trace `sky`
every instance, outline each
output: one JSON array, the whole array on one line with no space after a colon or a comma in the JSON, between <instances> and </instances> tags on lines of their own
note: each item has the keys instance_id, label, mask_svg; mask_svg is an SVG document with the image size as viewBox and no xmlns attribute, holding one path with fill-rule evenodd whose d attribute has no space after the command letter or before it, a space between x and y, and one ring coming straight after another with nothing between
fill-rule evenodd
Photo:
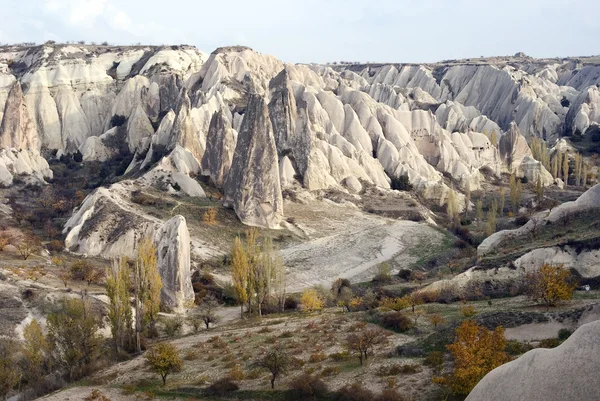
<instances>
[{"instance_id":1,"label":"sky","mask_svg":"<svg viewBox=\"0 0 600 401\"><path fill-rule=\"evenodd\" d=\"M478 0L209 0L0 0L0 43L43 42L53 40L58 42L77 41L118 44L190 44L207 53L223 45L246 45L261 53L271 54L287 62L320 63L339 61L380 62L431 62L451 59L512 54L522 52L535 57L600 55L600 0L504 0L500 1Z\"/></svg>"}]
</instances>

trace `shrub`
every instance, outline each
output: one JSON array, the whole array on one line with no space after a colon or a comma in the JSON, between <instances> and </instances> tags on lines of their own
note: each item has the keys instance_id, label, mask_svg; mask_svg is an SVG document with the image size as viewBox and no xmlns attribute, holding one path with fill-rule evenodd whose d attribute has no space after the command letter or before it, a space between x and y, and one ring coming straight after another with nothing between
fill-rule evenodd
<instances>
[{"instance_id":1,"label":"shrub","mask_svg":"<svg viewBox=\"0 0 600 401\"><path fill-rule=\"evenodd\" d=\"M550 338L541 340L538 346L540 348L554 348L560 345L560 340L557 338Z\"/></svg>"},{"instance_id":2,"label":"shrub","mask_svg":"<svg viewBox=\"0 0 600 401\"><path fill-rule=\"evenodd\" d=\"M323 352L312 353L309 359L309 362L312 363L318 363L323 361L328 358L327 357Z\"/></svg>"},{"instance_id":3,"label":"shrub","mask_svg":"<svg viewBox=\"0 0 600 401\"><path fill-rule=\"evenodd\" d=\"M387 329L402 333L407 331L413 327L412 321L406 316L400 312L397 311L384 314L381 320L381 325Z\"/></svg>"},{"instance_id":4,"label":"shrub","mask_svg":"<svg viewBox=\"0 0 600 401\"><path fill-rule=\"evenodd\" d=\"M285 299L284 306L284 310L296 310L298 307L298 302L295 298L291 297L286 297Z\"/></svg>"},{"instance_id":5,"label":"shrub","mask_svg":"<svg viewBox=\"0 0 600 401\"><path fill-rule=\"evenodd\" d=\"M391 269L390 265L386 262L383 262L378 265L377 269L377 273L373 279L374 282L383 283L387 283L391 281L392 279L391 273Z\"/></svg>"},{"instance_id":6,"label":"shrub","mask_svg":"<svg viewBox=\"0 0 600 401\"><path fill-rule=\"evenodd\" d=\"M110 121L110 127L117 127L122 125L126 123L127 119L125 116L121 115L113 115Z\"/></svg>"},{"instance_id":7,"label":"shrub","mask_svg":"<svg viewBox=\"0 0 600 401\"><path fill-rule=\"evenodd\" d=\"M377 375L382 377L391 376L396 376L402 374L415 374L421 372L422 368L417 364L412 364L395 364L384 366L379 367L376 373Z\"/></svg>"},{"instance_id":8,"label":"shrub","mask_svg":"<svg viewBox=\"0 0 600 401\"><path fill-rule=\"evenodd\" d=\"M203 215L203 221L208 224L215 224L217 220L217 209L213 207L207 209L205 213Z\"/></svg>"},{"instance_id":9,"label":"shrub","mask_svg":"<svg viewBox=\"0 0 600 401\"><path fill-rule=\"evenodd\" d=\"M571 330L563 328L564 329L560 329L558 333L558 339L562 342L566 340L571 336L573 332Z\"/></svg>"},{"instance_id":10,"label":"shrub","mask_svg":"<svg viewBox=\"0 0 600 401\"><path fill-rule=\"evenodd\" d=\"M53 240L46 245L47 250L52 253L56 253L60 252L64 249L64 245L62 241L58 240Z\"/></svg>"},{"instance_id":11,"label":"shrub","mask_svg":"<svg viewBox=\"0 0 600 401\"><path fill-rule=\"evenodd\" d=\"M344 386L335 393L334 399L337 401L372 401L375 397L374 393L367 389L363 388L360 384L355 383L353 384Z\"/></svg>"},{"instance_id":12,"label":"shrub","mask_svg":"<svg viewBox=\"0 0 600 401\"><path fill-rule=\"evenodd\" d=\"M435 351L428 353L424 361L424 364L432 368L437 372L441 371L444 361L444 353L440 351Z\"/></svg>"},{"instance_id":13,"label":"shrub","mask_svg":"<svg viewBox=\"0 0 600 401\"><path fill-rule=\"evenodd\" d=\"M304 373L291 380L290 387L292 391L293 399L302 400L316 400L324 397L328 391L327 385L320 378Z\"/></svg>"},{"instance_id":14,"label":"shrub","mask_svg":"<svg viewBox=\"0 0 600 401\"><path fill-rule=\"evenodd\" d=\"M163 320L163 329L165 333L168 337L173 337L180 334L182 330L183 326L183 321L181 317L177 317L173 318L168 318Z\"/></svg>"},{"instance_id":15,"label":"shrub","mask_svg":"<svg viewBox=\"0 0 600 401\"><path fill-rule=\"evenodd\" d=\"M398 277L406 281L410 281L411 279L412 271L409 269L400 269L400 271L398 273Z\"/></svg>"},{"instance_id":16,"label":"shrub","mask_svg":"<svg viewBox=\"0 0 600 401\"><path fill-rule=\"evenodd\" d=\"M205 391L210 395L220 396L224 396L230 393L237 391L239 387L232 379L228 377L223 378L219 379L210 385Z\"/></svg>"},{"instance_id":17,"label":"shrub","mask_svg":"<svg viewBox=\"0 0 600 401\"><path fill-rule=\"evenodd\" d=\"M323 369L319 375L321 377L327 377L334 376L340 374L341 370L340 367L335 366L331 367L331 366Z\"/></svg>"},{"instance_id":18,"label":"shrub","mask_svg":"<svg viewBox=\"0 0 600 401\"><path fill-rule=\"evenodd\" d=\"M410 182L410 180L407 174L392 178L391 181L391 188L395 190L404 191L410 191L413 189L413 185Z\"/></svg>"},{"instance_id":19,"label":"shrub","mask_svg":"<svg viewBox=\"0 0 600 401\"><path fill-rule=\"evenodd\" d=\"M331 359L334 361L339 362L345 361L351 358L351 356L349 352L347 351L341 351L343 352L338 352L330 354L329 357Z\"/></svg>"},{"instance_id":20,"label":"shrub","mask_svg":"<svg viewBox=\"0 0 600 401\"><path fill-rule=\"evenodd\" d=\"M470 318L476 315L478 312L474 306L470 305L465 305L461 307L460 311L462 315L466 318Z\"/></svg>"},{"instance_id":21,"label":"shrub","mask_svg":"<svg viewBox=\"0 0 600 401\"><path fill-rule=\"evenodd\" d=\"M387 388L383 390L381 394L375 398L375 401L408 401L408 399L400 394L395 389L391 388Z\"/></svg>"}]
</instances>

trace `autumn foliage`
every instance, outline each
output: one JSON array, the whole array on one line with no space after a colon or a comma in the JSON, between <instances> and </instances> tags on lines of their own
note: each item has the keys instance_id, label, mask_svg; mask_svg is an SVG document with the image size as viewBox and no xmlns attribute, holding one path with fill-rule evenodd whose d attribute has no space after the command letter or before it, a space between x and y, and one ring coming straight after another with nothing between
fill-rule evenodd
<instances>
[{"instance_id":1,"label":"autumn foliage","mask_svg":"<svg viewBox=\"0 0 600 401\"><path fill-rule=\"evenodd\" d=\"M510 361L509 355L505 352L506 342L504 335L504 330L502 326L497 327L493 332L470 320L462 323L456 330L455 342L447 346L448 350L452 353L455 361L453 371L449 374L442 377L433 377L435 382L448 388L451 393L457 395L467 395L484 376L492 370L501 365Z\"/></svg>"},{"instance_id":2,"label":"autumn foliage","mask_svg":"<svg viewBox=\"0 0 600 401\"><path fill-rule=\"evenodd\" d=\"M571 299L576 286L570 271L562 265L556 265L544 264L537 272L531 273L526 276L527 292L531 298L544 304L549 307L554 306L560 301Z\"/></svg>"}]
</instances>

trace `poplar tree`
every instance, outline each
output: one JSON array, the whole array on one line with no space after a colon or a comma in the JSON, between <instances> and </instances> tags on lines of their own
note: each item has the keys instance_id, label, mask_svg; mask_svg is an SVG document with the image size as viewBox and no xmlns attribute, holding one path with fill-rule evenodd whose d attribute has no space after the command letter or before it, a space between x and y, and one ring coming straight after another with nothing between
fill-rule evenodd
<instances>
[{"instance_id":1,"label":"poplar tree","mask_svg":"<svg viewBox=\"0 0 600 401\"><path fill-rule=\"evenodd\" d=\"M106 287L107 295L109 299L108 314L115 351L115 356L118 356L120 350L125 348L130 342L130 334L132 326L132 314L130 306L129 298L130 278L126 259L113 260L112 268L107 269L106 276Z\"/></svg>"},{"instance_id":2,"label":"poplar tree","mask_svg":"<svg viewBox=\"0 0 600 401\"><path fill-rule=\"evenodd\" d=\"M235 292L240 305L241 318L243 318L243 313L244 305L248 300L248 273L249 267L246 252L239 237L235 237L232 252L232 280Z\"/></svg>"},{"instance_id":3,"label":"poplar tree","mask_svg":"<svg viewBox=\"0 0 600 401\"><path fill-rule=\"evenodd\" d=\"M505 205L505 201L506 191L504 187L500 189L499 204L499 210L498 208L499 216L502 217L503 216Z\"/></svg>"},{"instance_id":4,"label":"poplar tree","mask_svg":"<svg viewBox=\"0 0 600 401\"><path fill-rule=\"evenodd\" d=\"M569 169L569 161L567 153L564 153L563 158L563 180L566 187L568 185Z\"/></svg>"}]
</instances>

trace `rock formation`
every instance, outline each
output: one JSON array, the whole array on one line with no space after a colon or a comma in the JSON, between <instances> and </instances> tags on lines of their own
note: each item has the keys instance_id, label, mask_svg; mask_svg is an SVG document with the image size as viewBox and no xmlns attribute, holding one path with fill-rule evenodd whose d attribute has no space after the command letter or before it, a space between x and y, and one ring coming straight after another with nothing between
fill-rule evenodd
<instances>
[{"instance_id":1,"label":"rock formation","mask_svg":"<svg viewBox=\"0 0 600 401\"><path fill-rule=\"evenodd\" d=\"M190 236L187 227L185 218L182 216L176 216L166 222L156 232L154 238L158 254L158 266L163 285L161 295L161 299L168 307L173 309L178 312L182 312L186 305L194 301L194 292L192 286L190 268Z\"/></svg>"},{"instance_id":2,"label":"rock formation","mask_svg":"<svg viewBox=\"0 0 600 401\"><path fill-rule=\"evenodd\" d=\"M512 401L517 400L540 401L562 401L566 400L595 401L600 393L600 383L597 379L597 372L600 365L600 320L580 326L563 344L553 349L535 349L528 352L517 359L501 366L488 373L477 385L467 397L466 401Z\"/></svg>"},{"instance_id":3,"label":"rock formation","mask_svg":"<svg viewBox=\"0 0 600 401\"><path fill-rule=\"evenodd\" d=\"M214 185L221 188L230 169L236 144L237 136L224 116L221 110L213 114L209 127L205 153L202 159L202 166L203 174L209 176Z\"/></svg>"},{"instance_id":4,"label":"rock formation","mask_svg":"<svg viewBox=\"0 0 600 401\"><path fill-rule=\"evenodd\" d=\"M39 141L29 114L20 83L17 81L12 86L9 93L4 107L3 118L0 127L0 148L14 148L20 150L39 150Z\"/></svg>"},{"instance_id":5,"label":"rock formation","mask_svg":"<svg viewBox=\"0 0 600 401\"><path fill-rule=\"evenodd\" d=\"M259 95L252 95L249 100L243 122L239 133L231 168L224 184L225 199L230 202L241 221L245 224L273 228L277 228L283 217L283 203L280 184L277 150L266 103L263 97Z\"/></svg>"}]
</instances>

